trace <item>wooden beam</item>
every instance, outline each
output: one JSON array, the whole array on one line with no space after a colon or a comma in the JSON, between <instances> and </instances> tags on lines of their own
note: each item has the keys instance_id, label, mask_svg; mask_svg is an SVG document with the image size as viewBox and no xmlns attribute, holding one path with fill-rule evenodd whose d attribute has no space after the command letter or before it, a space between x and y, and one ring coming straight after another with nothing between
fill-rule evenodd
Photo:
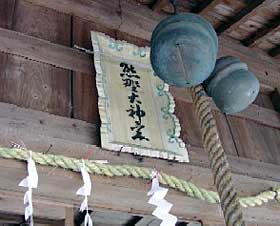
<instances>
[{"instance_id":1,"label":"wooden beam","mask_svg":"<svg viewBox=\"0 0 280 226\"><path fill-rule=\"evenodd\" d=\"M112 152L103 150L95 145L96 142L94 137L96 132L93 125L79 120L62 117L28 109L24 109L8 104L0 103L0 145L11 146L11 141L16 142L24 141L27 148L37 151L51 153L60 154L72 157L81 158L90 158L103 160L107 160L111 163L116 164L121 164L125 162L132 165L140 165L148 167L156 167L157 169L169 172L179 177L182 177L182 172L196 169L191 167L196 166L206 168L210 174L208 159L202 148L196 147L188 146L192 166L185 164L163 160L150 158L143 158L143 162L139 162L138 158L130 154ZM267 186L273 186L275 182L280 182L280 166L248 159L240 158L229 155L228 157L232 171L236 174L236 176L240 175L244 176L248 175L251 177L260 179L268 182ZM211 175L206 175L210 177L201 178L204 186L209 187L212 183ZM254 192L258 192L266 188L261 184L255 186ZM183 178L189 178L189 175L184 175ZM240 181L240 190L243 184ZM197 178L193 177L195 183Z\"/></svg>"},{"instance_id":2,"label":"wooden beam","mask_svg":"<svg viewBox=\"0 0 280 226\"><path fill-rule=\"evenodd\" d=\"M100 208L132 213L148 215L154 210L154 206L147 204L148 198L146 194L150 187L150 183L142 180L136 180L129 178L106 178L98 176L92 176L93 186L93 192L89 199L89 206L96 208ZM33 193L33 199L34 203L52 203L52 205L64 206L79 205L82 199L77 197L75 193L76 189L82 185L81 174L54 168L37 166L40 181L38 189ZM186 197L182 194L171 189L168 194L167 199L174 204L171 212L183 220L188 219L192 220L197 219L208 222L224 222L223 216L219 212L218 205ZM2 183L0 185L0 197L7 197L17 199L22 199L23 190L17 186L18 179L25 177L26 163L9 160L0 160L0 178ZM257 221L260 223L277 223L280 219L278 204L270 203L270 207L263 206L263 207L244 209L245 219L248 221ZM191 173L190 170L184 173ZM201 171L194 171L197 173ZM210 177L210 171L208 176Z\"/></svg>"},{"instance_id":3,"label":"wooden beam","mask_svg":"<svg viewBox=\"0 0 280 226\"><path fill-rule=\"evenodd\" d=\"M273 32L273 30L278 29L280 28L280 15L272 20L267 22L263 27L257 30L248 38L242 41L243 44L250 47L254 46L258 43L264 38L271 32Z\"/></svg>"},{"instance_id":4,"label":"wooden beam","mask_svg":"<svg viewBox=\"0 0 280 226\"><path fill-rule=\"evenodd\" d=\"M38 43L38 38L33 41L32 37L10 32L7 34L0 34L0 51L20 55L31 58L35 60L46 62L53 65L79 71L90 73L92 65L89 57L84 54L72 49L68 54L64 48L60 48L61 46L51 43L50 49L46 47L47 42L42 42ZM275 60L263 54L251 49L245 47L224 36L219 37L220 47L219 56L222 56L230 54L238 57L243 61L249 64L249 68L255 73L264 86L273 88L280 87L279 81L280 73L280 66ZM153 30L156 25L163 17L160 15L153 13L147 9L136 5L121 1L123 14L122 15L122 22L118 29L119 32L143 39L149 41ZM102 11L98 11L98 1L94 2L95 4L89 10L86 4L87 0L77 2L76 0L73 9L71 4L72 0L62 0L56 1L52 0L48 1L36 0L26 0L28 1L41 6L47 7L66 13L70 13L69 10L76 16L89 19L94 22L106 25L112 29L116 29L113 21L110 26L105 23L109 18L104 22L99 19L108 15ZM8 42L8 39L14 40L16 47L15 49L12 41ZM66 60L67 60L66 65L57 65ZM43 48L44 54L38 52ZM68 3L70 8L64 9ZM73 63L75 56L79 61L77 60ZM2 29L2 32L7 31Z\"/></svg>"},{"instance_id":5,"label":"wooden beam","mask_svg":"<svg viewBox=\"0 0 280 226\"><path fill-rule=\"evenodd\" d=\"M79 51L78 50L61 45L54 44L48 41L22 34L22 33L12 31L0 28L0 51L11 54L21 56L34 61L46 63L51 65L80 72L93 72L93 66L92 62L87 54Z\"/></svg>"},{"instance_id":6,"label":"wooden beam","mask_svg":"<svg viewBox=\"0 0 280 226\"><path fill-rule=\"evenodd\" d=\"M251 18L257 15L258 15L259 10L261 10L266 7L268 7L276 0L266 0L262 3L260 4L245 15L240 19L230 26L226 31L226 33L229 33L236 29L241 25L243 24ZM260 1L255 1L258 2L259 3ZM257 3L253 3L255 4Z\"/></svg>"},{"instance_id":7,"label":"wooden beam","mask_svg":"<svg viewBox=\"0 0 280 226\"><path fill-rule=\"evenodd\" d=\"M279 113L278 113L273 110L261 107L257 105L253 104L251 104L248 108L243 111L233 115L236 117L245 118L250 120L255 121L261 124L267 125L271 127L278 128L280 128L280 117ZM170 91L174 98L177 99L181 100L188 103L192 103L192 99L190 93L183 88L170 87ZM215 102L211 101L211 105L212 109L216 111L220 111L214 103Z\"/></svg>"},{"instance_id":8,"label":"wooden beam","mask_svg":"<svg viewBox=\"0 0 280 226\"><path fill-rule=\"evenodd\" d=\"M20 33L13 31L0 28L0 51L30 59L36 61L49 64L54 66L72 70L89 74L93 74L93 65L91 56L72 48L56 44ZM252 50L237 43L228 38L224 38L220 37L219 42L220 40L219 56L229 55L233 55L238 57L249 65L250 70L255 73L262 84L263 90L273 91L275 88L280 87L280 66L270 58L256 51Z\"/></svg>"},{"instance_id":9,"label":"wooden beam","mask_svg":"<svg viewBox=\"0 0 280 226\"><path fill-rule=\"evenodd\" d=\"M76 71L81 71L89 74L93 74L93 62L91 56L71 48L56 44L9 30L1 29L0 27L0 51L27 58L31 60L38 61L66 69L70 69ZM221 45L219 55L234 55L245 61L249 62L249 68L255 73L257 73L259 79L262 84L266 84L272 87L280 87L280 80L278 76L280 77L280 68L269 61L270 59L263 56L257 53L252 53L248 52L246 47L241 48L239 45L225 39L220 38ZM247 109L237 115L243 117L274 127L280 128L279 115L271 110L258 107L252 105ZM181 89L173 89L174 98L180 98L190 103L192 102L190 96L186 95L184 90L178 91ZM269 89L272 91L275 89L271 88Z\"/></svg>"},{"instance_id":10,"label":"wooden beam","mask_svg":"<svg viewBox=\"0 0 280 226\"><path fill-rule=\"evenodd\" d=\"M23 210L20 214L16 214L14 210L12 208L10 212L0 212L0 225L3 226L17 226L26 225L24 219L24 212ZM34 221L36 226L63 226L63 220L59 220L51 219L36 217L36 215L38 214L34 213ZM52 212L52 207L48 206L45 206L45 208L49 208L50 212ZM10 202L9 204L8 202L7 206L11 206ZM21 205L23 205L22 202L21 200ZM4 225L1 224L4 223ZM1 208L2 210L2 205ZM37 208L35 211L36 212Z\"/></svg>"},{"instance_id":11,"label":"wooden beam","mask_svg":"<svg viewBox=\"0 0 280 226\"><path fill-rule=\"evenodd\" d=\"M247 15L251 13L255 9L262 4L265 0L254 0L247 6L243 9L238 12L232 17L229 18L228 21L225 22L220 25L216 30L217 33L220 34L227 30L228 29L234 24L237 23L243 18Z\"/></svg>"},{"instance_id":12,"label":"wooden beam","mask_svg":"<svg viewBox=\"0 0 280 226\"><path fill-rule=\"evenodd\" d=\"M90 144L92 135L86 131L90 130L91 125L78 120L65 118L31 110L14 107L14 112L18 112L18 116L11 114L7 124L1 122L0 139L0 145L9 145L9 141L16 141L21 138L29 149L45 152L52 143L49 153L61 154L81 158L88 158L108 160L112 164L128 164L146 167L155 168L159 170L187 180L205 188L214 189L211 171L206 165L207 156L201 153L201 149L190 149L191 164L185 164L150 158L144 158L141 162L131 154L117 153L103 150ZM145 215L150 214L153 208L147 204L146 192L151 185L147 182L134 180L129 178L115 179L93 177L94 191L90 201L92 207L102 208ZM39 167L39 188L34 191L35 205L44 204L66 207L78 206L82 200L75 195L76 189L82 184L81 175L63 170L46 167ZM279 166L229 156L229 161L232 168L234 180L241 195L251 195L270 188L280 186ZM172 201L175 205L173 213L184 219L193 220L199 219L222 222L223 218L219 213L217 205L212 205L185 197L180 193L171 191L168 200ZM0 159L0 197L22 200L23 190L17 186L18 182L25 174L26 164ZM266 223L273 223L279 220L279 206L271 204L269 208L263 207L245 210L246 216L249 221L255 220ZM77 131L65 129L69 124L74 125ZM30 120L24 121L27 117L34 118L34 121ZM129 188L123 184L130 184ZM55 130L57 134L50 132ZM22 123L17 124L17 120Z\"/></svg>"},{"instance_id":13,"label":"wooden beam","mask_svg":"<svg viewBox=\"0 0 280 226\"><path fill-rule=\"evenodd\" d=\"M211 0L213 1L208 1L209 4L207 4L202 8L204 9L200 10L199 14L204 17L208 15L208 13L213 11L215 7L223 2L223 0Z\"/></svg>"},{"instance_id":14,"label":"wooden beam","mask_svg":"<svg viewBox=\"0 0 280 226\"><path fill-rule=\"evenodd\" d=\"M65 226L75 226L75 221L74 223L75 217L74 207L65 207Z\"/></svg>"}]
</instances>

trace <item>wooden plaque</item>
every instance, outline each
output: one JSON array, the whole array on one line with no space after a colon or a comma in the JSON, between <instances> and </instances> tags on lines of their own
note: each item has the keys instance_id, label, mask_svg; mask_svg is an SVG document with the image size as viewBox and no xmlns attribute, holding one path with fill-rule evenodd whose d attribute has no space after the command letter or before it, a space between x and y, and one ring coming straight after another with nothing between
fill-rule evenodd
<instances>
[{"instance_id":1,"label":"wooden plaque","mask_svg":"<svg viewBox=\"0 0 280 226\"><path fill-rule=\"evenodd\" d=\"M98 102L101 121L101 139L102 147L106 149L132 153L145 156L176 160L182 162L188 162L189 160L187 151L184 142L179 138L181 128L178 120L174 114L175 103L171 95L168 90L168 85L158 78L154 73L150 63L150 49L138 47L124 41L118 41L98 32L91 32L92 41L94 52L94 61L96 72L96 81L99 98Z\"/></svg>"}]
</instances>

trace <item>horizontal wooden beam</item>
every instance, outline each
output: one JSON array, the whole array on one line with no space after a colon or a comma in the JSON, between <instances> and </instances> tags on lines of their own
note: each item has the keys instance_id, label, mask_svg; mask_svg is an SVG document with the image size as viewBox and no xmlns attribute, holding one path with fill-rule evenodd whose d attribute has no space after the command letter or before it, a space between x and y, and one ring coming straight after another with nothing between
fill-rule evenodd
<instances>
[{"instance_id":1,"label":"horizontal wooden beam","mask_svg":"<svg viewBox=\"0 0 280 226\"><path fill-rule=\"evenodd\" d=\"M191 147L189 151L192 164L185 164L150 158L145 158L141 160L130 154L112 152L101 149L94 145L92 125L78 120L66 118L28 109L24 109L8 104L1 104L0 111L2 110L0 126L0 145L10 146L10 141L19 143L21 139L30 150L66 155L74 157L107 160L112 164L126 164L154 168L192 182L202 187L214 190L211 172L207 165L207 157L200 148ZM148 182L128 178L112 179L93 176L93 194L90 200L90 205L94 208L102 208L142 215L149 215L154 207L147 205L146 193L150 186ZM82 185L81 175L63 170L46 167L39 167L39 188L34 191L35 205L42 205L70 207L79 205L82 200L75 195L76 189ZM253 195L270 188L280 186L280 166L263 163L257 161L228 156L233 173L233 179L241 195ZM186 197L179 192L171 191L167 198L175 204L172 212L183 219L222 222L223 218L217 205L213 205ZM18 182L25 176L25 163L0 159L0 197L10 199L21 200L24 189L17 187ZM274 223L280 220L278 204L271 202L269 207L250 208L245 210L245 216L248 221L256 221L266 223Z\"/></svg>"},{"instance_id":2,"label":"horizontal wooden beam","mask_svg":"<svg viewBox=\"0 0 280 226\"><path fill-rule=\"evenodd\" d=\"M67 0L25 0L37 5L53 9L60 12L69 14L103 25L108 28L117 30L119 32L141 39L149 41L153 30L160 20L164 18L165 16L156 13L144 6L138 4L134 4L124 0L120 0L121 12L119 12L119 0L112 0L108 3L100 0L96 1L86 0L81 1ZM223 35L219 36L220 46L219 56L230 55L236 56L249 65L250 70L256 74L262 84L273 87L273 88L280 87L280 66L274 59L256 51L233 42L232 40ZM214 3L220 1L214 1L208 6L211 7Z\"/></svg>"},{"instance_id":3,"label":"horizontal wooden beam","mask_svg":"<svg viewBox=\"0 0 280 226\"><path fill-rule=\"evenodd\" d=\"M155 208L147 203L148 199L146 194L150 187L150 183L146 181L129 178L108 178L97 176L92 176L93 188L92 194L89 198L89 206L92 208L101 208L136 214L150 215ZM77 206L82 202L81 198L76 196L75 192L83 183L80 174L55 168L37 166L39 177L39 187L33 193L33 200L35 204L50 204L60 206ZM204 201L193 199L171 189L166 199L174 204L171 212L182 219L197 220L197 219L208 222L223 222L223 216L220 214L218 205L214 204L210 204ZM18 181L26 176L26 163L0 159L0 177L1 181L0 188L0 197L17 199L22 199L24 193L24 189L18 187ZM270 202L270 208L264 207L244 209L245 219L248 221L256 221L260 223L274 223L279 222L280 218L279 211L279 206ZM189 170L183 173L191 173Z\"/></svg>"},{"instance_id":4,"label":"horizontal wooden beam","mask_svg":"<svg viewBox=\"0 0 280 226\"><path fill-rule=\"evenodd\" d=\"M278 128L280 128L280 114L270 109L264 108L254 104L251 104L248 108L241 112L234 114L234 117L238 117L248 119L257 122L261 124L267 125L271 127ZM192 103L193 102L191 96L189 92L182 88L170 87L170 91L171 93L175 99L179 99L183 101L188 103ZM211 101L211 105L212 109L216 111L220 111L213 101Z\"/></svg>"},{"instance_id":5,"label":"horizontal wooden beam","mask_svg":"<svg viewBox=\"0 0 280 226\"><path fill-rule=\"evenodd\" d=\"M48 41L22 34L22 33L12 31L0 28L0 51L11 54L24 57L31 60L48 64L63 68L80 72L93 72L93 66L92 62L87 54L79 51L75 49L61 45L54 44Z\"/></svg>"},{"instance_id":6,"label":"horizontal wooden beam","mask_svg":"<svg viewBox=\"0 0 280 226\"><path fill-rule=\"evenodd\" d=\"M0 144L6 146L11 146L11 141L16 142L23 141L28 148L46 153L52 153L61 154L72 157L83 158L105 159L116 164L121 164L125 162L133 165L138 164L149 167L156 167L160 170L171 172L178 176L182 176L181 171L190 167L186 164L182 164L163 160L157 160L149 158L144 158L143 162L139 162L139 159L130 154L112 152L101 149L95 145L98 143L97 132L94 125L79 120L67 118L33 110L20 108L10 104L0 103ZM229 155L230 166L235 174L244 176L248 175L254 178L258 178L262 180L269 180L269 185L273 185L274 182L280 182L280 176L279 174L280 166L275 165ZM192 165L209 169L208 158L202 148L196 147L188 147ZM206 181L206 187L212 184L210 177ZM265 187L256 187L256 193ZM188 178L187 174L184 178Z\"/></svg>"},{"instance_id":7,"label":"horizontal wooden beam","mask_svg":"<svg viewBox=\"0 0 280 226\"><path fill-rule=\"evenodd\" d=\"M92 56L72 48L56 44L40 39L36 38L13 31L0 28L0 51L30 59L36 61L49 64L53 66L76 71L84 72L88 74L93 74L93 63ZM271 126L276 128L280 128L279 114L271 110L251 105L250 107L241 113L237 114L237 116L256 121L263 124ZM245 49L241 48L239 52L233 50L236 56L241 58L246 56L250 63L249 67L259 71L263 70L262 69L259 63L260 61L265 62L265 58L258 55L250 56L246 52L246 48ZM172 88L173 94L175 98L180 98L187 102L191 103L192 101L189 94L187 95L183 89ZM228 42L223 39L219 39L222 43L219 55L232 55L232 51L231 47L235 48L237 44L231 44L231 46L227 46ZM265 83L274 84L277 77L273 75L273 66L271 66L270 71L266 71L267 75L258 78ZM254 57L258 60L253 61L249 59ZM280 81L278 81L280 88ZM218 109L213 105L216 110ZM275 90L271 88L272 91Z\"/></svg>"}]
</instances>

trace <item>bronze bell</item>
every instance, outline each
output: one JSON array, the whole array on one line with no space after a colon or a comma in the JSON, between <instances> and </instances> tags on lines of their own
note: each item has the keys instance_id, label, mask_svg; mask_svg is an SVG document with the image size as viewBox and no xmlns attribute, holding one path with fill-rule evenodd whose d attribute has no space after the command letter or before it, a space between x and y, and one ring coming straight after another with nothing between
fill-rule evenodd
<instances>
[{"instance_id":1,"label":"bronze bell","mask_svg":"<svg viewBox=\"0 0 280 226\"><path fill-rule=\"evenodd\" d=\"M190 13L180 14L171 16L161 21L157 26L153 32L151 42L151 63L156 75L160 77L164 81L170 85L181 87L191 87L199 84L209 77L215 65L218 48L218 39L215 31L210 23L209 23L199 15Z\"/></svg>"},{"instance_id":2,"label":"bronze bell","mask_svg":"<svg viewBox=\"0 0 280 226\"><path fill-rule=\"evenodd\" d=\"M231 114L239 112L243 110L251 104L256 98L259 92L260 86L259 81L253 73L248 70L248 66L237 58L232 56L227 56L221 58L217 60L215 68L210 77L205 81L204 85L209 96L211 96L219 109L223 112L227 114Z\"/></svg>"}]
</instances>

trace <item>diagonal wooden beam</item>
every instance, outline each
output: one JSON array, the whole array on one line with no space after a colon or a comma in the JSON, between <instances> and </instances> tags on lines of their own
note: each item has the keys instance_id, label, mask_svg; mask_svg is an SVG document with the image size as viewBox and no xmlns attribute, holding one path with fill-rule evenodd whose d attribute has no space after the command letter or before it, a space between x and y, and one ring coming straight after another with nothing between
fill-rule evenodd
<instances>
[{"instance_id":1,"label":"diagonal wooden beam","mask_svg":"<svg viewBox=\"0 0 280 226\"><path fill-rule=\"evenodd\" d=\"M261 28L255 31L251 36L241 42L245 45L251 47L256 45L258 43L269 34L269 33L274 31L275 30L280 28L280 14L278 17L274 18L274 19L269 21Z\"/></svg>"},{"instance_id":2,"label":"diagonal wooden beam","mask_svg":"<svg viewBox=\"0 0 280 226\"><path fill-rule=\"evenodd\" d=\"M217 29L216 27L216 31L219 35L220 34L224 32L232 26L237 23L241 23L239 21L243 18L248 15L250 15L251 12L254 12L254 8L255 9L261 5L265 0L255 0L243 9L241 10L232 17L228 19L228 21L221 24Z\"/></svg>"},{"instance_id":3,"label":"diagonal wooden beam","mask_svg":"<svg viewBox=\"0 0 280 226\"><path fill-rule=\"evenodd\" d=\"M242 13L241 11L238 20L233 23L226 29L226 33L229 33L236 29L241 25L243 24L251 18L258 14L259 11L266 7L270 6L273 2L278 1L276 0L266 0L262 1L258 0L259 1L253 1L253 5L248 9L247 8L247 12L245 11ZM222 27L219 29L222 30Z\"/></svg>"}]
</instances>

